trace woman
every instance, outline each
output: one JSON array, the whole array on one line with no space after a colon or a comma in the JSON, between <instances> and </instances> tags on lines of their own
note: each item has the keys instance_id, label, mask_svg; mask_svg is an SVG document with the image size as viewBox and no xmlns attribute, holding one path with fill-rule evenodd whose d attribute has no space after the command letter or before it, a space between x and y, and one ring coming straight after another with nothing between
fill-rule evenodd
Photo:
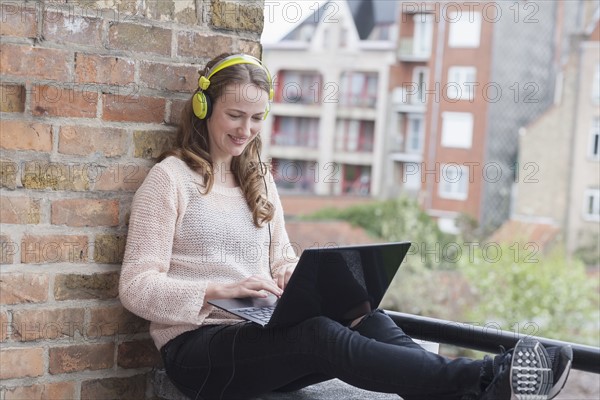
<instances>
[{"instance_id":1,"label":"woman","mask_svg":"<svg viewBox=\"0 0 600 400\"><path fill-rule=\"evenodd\" d=\"M268 71L258 59L242 54L220 56L209 62L196 91L182 113L177 147L166 153L152 169L135 196L132 207L126 251L120 282L120 298L126 308L151 322L150 333L161 352L168 375L179 389L193 399L242 399L273 391L288 391L333 378L367 390L400 394L405 399L510 399L513 392L518 399L538 392L540 400L554 397L563 386L570 367L571 348L545 349L535 340L520 340L515 350L481 360L461 358L451 360L424 350L414 342L382 311L371 312L352 321L335 321L325 317L316 317L287 328L263 328L208 305L207 301L219 298L266 297L268 293L281 296L297 262L285 230L281 202L271 176L258 158L261 145L260 131L273 96L273 85ZM543 366L517 379L520 363L528 362L527 357Z\"/></svg>"}]
</instances>

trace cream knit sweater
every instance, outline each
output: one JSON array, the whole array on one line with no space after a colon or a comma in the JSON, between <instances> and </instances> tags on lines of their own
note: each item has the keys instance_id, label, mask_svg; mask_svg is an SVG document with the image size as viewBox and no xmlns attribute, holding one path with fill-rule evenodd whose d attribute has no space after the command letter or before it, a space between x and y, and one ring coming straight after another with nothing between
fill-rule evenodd
<instances>
[{"instance_id":1,"label":"cream knit sweater","mask_svg":"<svg viewBox=\"0 0 600 400\"><path fill-rule=\"evenodd\" d=\"M124 307L139 316L150 321L150 334L159 349L170 340L183 333L208 324L230 324L238 321L237 317L208 305L204 298L208 282L225 284L239 281L251 275L269 276L269 234L267 226L255 228L251 213L240 188L229 188L215 184L210 193L204 195L200 192L203 179L178 158L169 157L153 167L133 198L126 249L120 277L119 296ZM271 270L275 270L288 263L296 263L297 259L285 230L282 206L271 176L266 178L269 198L276 210L271 224Z\"/></svg>"}]
</instances>

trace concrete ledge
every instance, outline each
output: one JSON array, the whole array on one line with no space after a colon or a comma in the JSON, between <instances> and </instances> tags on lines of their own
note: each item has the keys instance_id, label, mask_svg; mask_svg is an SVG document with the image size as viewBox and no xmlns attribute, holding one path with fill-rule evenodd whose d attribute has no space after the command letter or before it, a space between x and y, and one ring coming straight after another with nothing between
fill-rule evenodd
<instances>
[{"instance_id":1,"label":"concrete ledge","mask_svg":"<svg viewBox=\"0 0 600 400\"><path fill-rule=\"evenodd\" d=\"M252 399L255 400L358 400L396 400L401 399L395 394L385 394L368 391L356 388L336 379L316 384L294 392L282 393L271 393ZM155 394L159 399L166 400L191 400L181 393L171 382L163 369L155 371L153 379Z\"/></svg>"},{"instance_id":2,"label":"concrete ledge","mask_svg":"<svg viewBox=\"0 0 600 400\"><path fill-rule=\"evenodd\" d=\"M337 378L332 380L309 386L298 391L285 393L278 393L274 392L252 399L255 400L360 400L396 400L401 399L398 395L392 394L378 393L360 389L347 384ZM166 374L165 369L159 369L154 371L153 380L153 384L156 396L162 400L190 400L175 387ZM414 340L425 349L435 353L439 353L439 344L420 340Z\"/></svg>"}]
</instances>

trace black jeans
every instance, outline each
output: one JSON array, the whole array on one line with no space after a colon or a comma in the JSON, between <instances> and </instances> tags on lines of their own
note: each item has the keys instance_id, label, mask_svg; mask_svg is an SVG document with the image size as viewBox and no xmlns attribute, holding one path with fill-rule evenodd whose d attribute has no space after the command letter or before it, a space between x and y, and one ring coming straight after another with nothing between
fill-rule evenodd
<instances>
[{"instance_id":1,"label":"black jeans","mask_svg":"<svg viewBox=\"0 0 600 400\"><path fill-rule=\"evenodd\" d=\"M479 393L482 362L464 358L451 360L423 349L409 337L382 311L374 311L352 329L325 317L311 318L293 327L266 329L251 323L221 326L206 326L183 334L168 342L161 350L167 374L176 386L191 399L242 399L274 391L290 391L333 378L338 378L356 387L373 391L400 394L405 400L458 399L469 393Z\"/></svg>"}]
</instances>

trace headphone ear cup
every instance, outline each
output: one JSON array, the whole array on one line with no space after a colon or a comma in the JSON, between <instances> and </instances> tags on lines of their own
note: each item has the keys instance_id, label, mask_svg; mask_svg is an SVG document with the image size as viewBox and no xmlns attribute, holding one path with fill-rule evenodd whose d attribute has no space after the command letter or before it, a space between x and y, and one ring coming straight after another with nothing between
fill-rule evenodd
<instances>
[{"instance_id":1,"label":"headphone ear cup","mask_svg":"<svg viewBox=\"0 0 600 400\"><path fill-rule=\"evenodd\" d=\"M193 109L194 114L200 119L204 119L209 118L212 111L211 102L210 97L205 95L205 92L200 91L194 95L192 103Z\"/></svg>"}]
</instances>

